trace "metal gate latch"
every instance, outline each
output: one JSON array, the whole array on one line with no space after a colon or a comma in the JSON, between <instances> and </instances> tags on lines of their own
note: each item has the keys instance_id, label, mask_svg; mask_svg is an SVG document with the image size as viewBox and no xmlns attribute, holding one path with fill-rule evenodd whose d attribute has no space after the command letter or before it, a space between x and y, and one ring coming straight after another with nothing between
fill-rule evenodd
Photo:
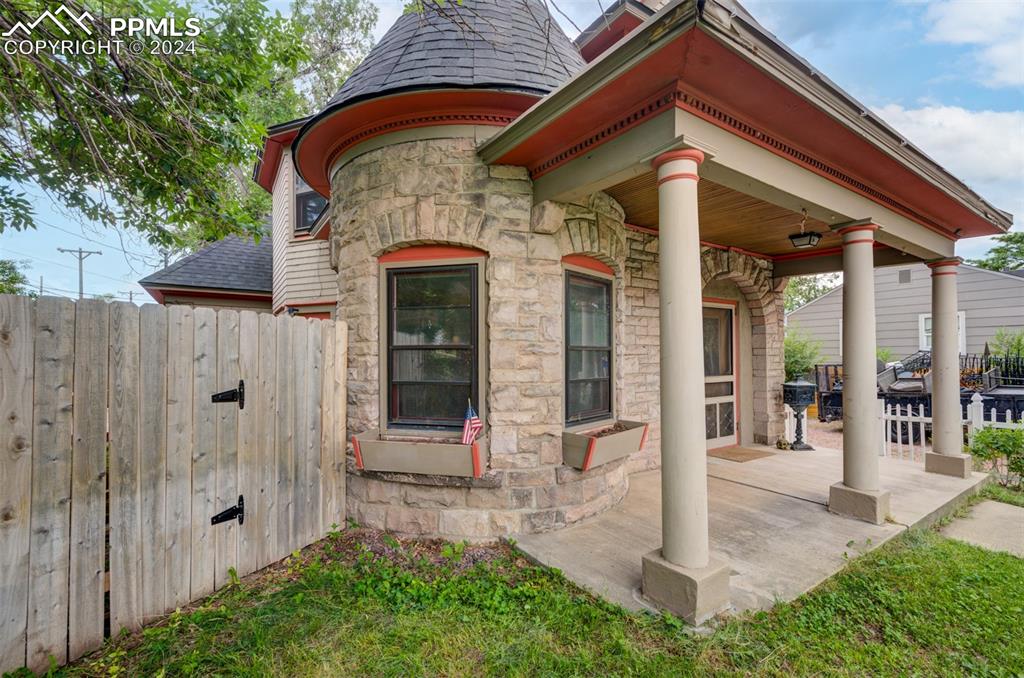
<instances>
[{"instance_id":1,"label":"metal gate latch","mask_svg":"<svg viewBox=\"0 0 1024 678\"><path fill-rule=\"evenodd\" d=\"M239 380L238 387L236 388L213 394L210 400L214 403L233 402L239 402L239 410L244 409L245 395L244 380Z\"/></svg>"},{"instance_id":2,"label":"metal gate latch","mask_svg":"<svg viewBox=\"0 0 1024 678\"><path fill-rule=\"evenodd\" d=\"M243 495L239 495L237 505L229 508L215 515L211 519L211 525L215 525L221 523L230 521L236 517L240 525L244 523L244 499Z\"/></svg>"}]
</instances>

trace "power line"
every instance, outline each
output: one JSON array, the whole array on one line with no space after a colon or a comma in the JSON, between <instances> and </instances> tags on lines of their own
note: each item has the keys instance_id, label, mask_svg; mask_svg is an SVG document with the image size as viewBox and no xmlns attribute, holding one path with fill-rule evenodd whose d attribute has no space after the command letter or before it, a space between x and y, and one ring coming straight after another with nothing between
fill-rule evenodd
<instances>
[{"instance_id":1,"label":"power line","mask_svg":"<svg viewBox=\"0 0 1024 678\"><path fill-rule=\"evenodd\" d=\"M46 226L95 244L119 251L130 256L137 256L143 258L150 258L158 255L155 253L144 253L126 249L98 240L89 237L83 234L76 233L70 230L38 218L35 220Z\"/></svg>"},{"instance_id":2,"label":"power line","mask_svg":"<svg viewBox=\"0 0 1024 678\"><path fill-rule=\"evenodd\" d=\"M29 254L9 249L6 249L6 252L37 261L77 271L77 267ZM86 271L86 274L111 280L122 284L131 281L123 278L117 278L98 273Z\"/></svg>"},{"instance_id":3,"label":"power line","mask_svg":"<svg viewBox=\"0 0 1024 678\"><path fill-rule=\"evenodd\" d=\"M78 295L79 299L84 298L84 260L92 255L102 255L103 251L87 251L80 248L76 250L57 248L60 253L72 254L76 256L78 260Z\"/></svg>"}]
</instances>

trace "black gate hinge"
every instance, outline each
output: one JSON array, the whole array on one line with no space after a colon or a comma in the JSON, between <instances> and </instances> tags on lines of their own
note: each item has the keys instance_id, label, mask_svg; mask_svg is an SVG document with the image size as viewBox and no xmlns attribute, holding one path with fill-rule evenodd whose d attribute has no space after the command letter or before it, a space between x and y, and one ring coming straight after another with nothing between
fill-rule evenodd
<instances>
[{"instance_id":1,"label":"black gate hinge","mask_svg":"<svg viewBox=\"0 0 1024 678\"><path fill-rule=\"evenodd\" d=\"M232 389L217 393L211 395L211 400L213 403L238 402L240 410L244 409L245 399L245 393L244 380L239 380L237 389Z\"/></svg>"},{"instance_id":2,"label":"black gate hinge","mask_svg":"<svg viewBox=\"0 0 1024 678\"><path fill-rule=\"evenodd\" d=\"M241 526L244 522L244 496L239 494L237 505L229 508L215 515L211 519L211 525L215 525L221 523L230 521L236 518Z\"/></svg>"}]
</instances>

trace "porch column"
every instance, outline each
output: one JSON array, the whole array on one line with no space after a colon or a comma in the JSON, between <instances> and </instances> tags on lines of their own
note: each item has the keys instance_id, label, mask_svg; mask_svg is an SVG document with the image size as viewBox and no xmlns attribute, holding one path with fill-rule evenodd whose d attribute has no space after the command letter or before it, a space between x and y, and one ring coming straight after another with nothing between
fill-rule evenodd
<instances>
[{"instance_id":1,"label":"porch column","mask_svg":"<svg viewBox=\"0 0 1024 678\"><path fill-rule=\"evenodd\" d=\"M874 232L879 227L866 221L843 224L833 227L843 238L843 312L842 333L843 388L843 481L830 487L829 511L878 524L884 522L889 513L889 493L879 487L879 452L880 438L877 391L876 327L874 281Z\"/></svg>"},{"instance_id":2,"label":"porch column","mask_svg":"<svg viewBox=\"0 0 1024 678\"><path fill-rule=\"evenodd\" d=\"M652 162L658 174L659 208L659 236L661 472L663 548L643 556L643 595L691 623L699 624L729 605L729 567L723 562L709 557L707 467L704 416L704 367L702 325L702 286L697 196L698 168L705 156L700 150L686 149L663 153Z\"/></svg>"},{"instance_id":3,"label":"porch column","mask_svg":"<svg viewBox=\"0 0 1024 678\"><path fill-rule=\"evenodd\" d=\"M971 457L963 453L963 436L960 391L957 268L962 260L955 257L929 262L928 265L932 272L932 443L933 451L925 454L925 471L964 478L971 474Z\"/></svg>"}]
</instances>

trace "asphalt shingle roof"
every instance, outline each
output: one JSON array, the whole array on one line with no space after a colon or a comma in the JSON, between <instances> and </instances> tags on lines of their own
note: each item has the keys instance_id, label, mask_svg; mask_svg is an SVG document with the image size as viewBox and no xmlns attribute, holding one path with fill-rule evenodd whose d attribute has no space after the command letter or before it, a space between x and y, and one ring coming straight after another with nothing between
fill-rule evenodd
<instances>
[{"instance_id":1,"label":"asphalt shingle roof","mask_svg":"<svg viewBox=\"0 0 1024 678\"><path fill-rule=\"evenodd\" d=\"M257 243L250 239L232 235L211 244L138 281L144 287L180 287L207 288L259 292L272 292L272 238L266 235Z\"/></svg>"},{"instance_id":2,"label":"asphalt shingle roof","mask_svg":"<svg viewBox=\"0 0 1024 678\"><path fill-rule=\"evenodd\" d=\"M396 91L453 87L487 87L541 94L549 93L586 66L574 44L566 37L540 0L463 0L445 3L440 12L432 10L423 14L410 13L402 15L347 80L327 105L334 107Z\"/></svg>"}]
</instances>

